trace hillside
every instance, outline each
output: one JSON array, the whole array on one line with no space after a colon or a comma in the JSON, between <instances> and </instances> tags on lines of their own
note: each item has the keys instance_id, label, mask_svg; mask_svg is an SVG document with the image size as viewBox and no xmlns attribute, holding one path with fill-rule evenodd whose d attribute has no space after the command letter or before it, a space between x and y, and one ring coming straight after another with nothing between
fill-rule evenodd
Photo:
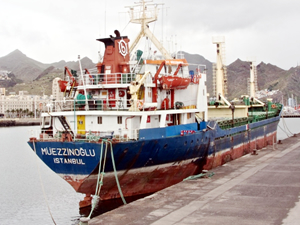
<instances>
[{"instance_id":1,"label":"hillside","mask_svg":"<svg viewBox=\"0 0 300 225\"><path fill-rule=\"evenodd\" d=\"M55 68L62 69L67 66L78 71L79 67L78 61L68 62L63 60L50 64L44 64L28 57L19 50L16 50L3 57L0 57L0 70L4 70L11 71L15 75L17 79L21 79L26 83L35 80L39 75L43 73L43 71L51 66ZM80 60L83 68L92 68L96 65L88 58L86 57Z\"/></svg>"},{"instance_id":2,"label":"hillside","mask_svg":"<svg viewBox=\"0 0 300 225\"><path fill-rule=\"evenodd\" d=\"M286 83L286 85L282 91L285 96L293 94L295 96L300 96L300 71L299 67L294 67L296 68L291 68L290 70L286 71L287 77L283 76L281 77L282 82ZM299 99L296 100L299 102Z\"/></svg>"},{"instance_id":3,"label":"hillside","mask_svg":"<svg viewBox=\"0 0 300 225\"><path fill-rule=\"evenodd\" d=\"M262 62L257 65L257 73L258 89L261 90L267 89L270 90L279 90L283 93L286 98L292 94L295 96L300 96L300 89L299 91L300 83L300 71L295 75L296 68L292 68L287 71L280 68L274 65ZM239 59L227 66L228 82L228 98L231 99L239 96L243 94L247 93L247 85L248 79L250 75L250 66L248 62L242 61Z\"/></svg>"},{"instance_id":4,"label":"hillside","mask_svg":"<svg viewBox=\"0 0 300 225\"><path fill-rule=\"evenodd\" d=\"M57 69L52 69L47 72L48 68L40 74L34 81L29 81L25 83L19 83L12 87L8 87L7 90L8 94L10 92L14 92L18 93L20 91L26 91L30 94L39 95L45 94L49 96L52 94L52 82L54 78L58 77L62 77L63 71L62 69L59 69L55 68Z\"/></svg>"},{"instance_id":5,"label":"hillside","mask_svg":"<svg viewBox=\"0 0 300 225\"><path fill-rule=\"evenodd\" d=\"M213 84L212 73L213 75L212 68L212 62L209 61L202 56L197 54L190 54L186 52L183 52L184 56L188 63L193 64L199 64L204 65L206 66L207 82L207 87L208 93L212 93L213 88ZM193 67L192 65L191 67Z\"/></svg>"},{"instance_id":6,"label":"hillside","mask_svg":"<svg viewBox=\"0 0 300 225\"><path fill-rule=\"evenodd\" d=\"M78 61L73 61L67 62L63 60L60 61L55 63L49 64L52 66L56 68L63 69L66 65L68 68L72 68L74 70L79 70L79 65ZM95 68L95 66L96 64L92 62L92 60L87 57L85 57L81 59L81 64L83 69L86 68Z\"/></svg>"},{"instance_id":7,"label":"hillside","mask_svg":"<svg viewBox=\"0 0 300 225\"><path fill-rule=\"evenodd\" d=\"M22 83L22 80L16 78L16 77L13 73L9 73L8 76L9 79L7 80L0 80L0 87L6 88L7 89L11 87L14 87L16 84L21 83Z\"/></svg>"}]
</instances>

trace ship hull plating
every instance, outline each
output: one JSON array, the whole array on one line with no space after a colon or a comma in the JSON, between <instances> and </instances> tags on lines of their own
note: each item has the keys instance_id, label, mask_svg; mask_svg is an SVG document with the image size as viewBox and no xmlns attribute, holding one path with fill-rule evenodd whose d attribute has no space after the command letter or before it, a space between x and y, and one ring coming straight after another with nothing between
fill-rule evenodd
<instances>
[{"instance_id":1,"label":"ship hull plating","mask_svg":"<svg viewBox=\"0 0 300 225\"><path fill-rule=\"evenodd\" d=\"M99 164L102 152L101 166L105 165L103 183L100 194L102 200L120 197L115 178L114 173L113 163L115 163L117 176L124 196L131 196L156 192L160 190L182 181L186 177L200 173L204 169L211 169L218 166L252 152L255 149L260 149L276 142L276 132L280 116L251 124L223 130L216 125L211 129L203 131L199 131L181 136L170 137L114 143L110 146L108 142L103 143L81 142L51 142L31 141L28 143L45 164L69 183L78 192L84 193L88 195L95 194L99 170ZM101 167L100 172L104 171ZM113 160L111 155L113 152Z\"/></svg>"}]
</instances>

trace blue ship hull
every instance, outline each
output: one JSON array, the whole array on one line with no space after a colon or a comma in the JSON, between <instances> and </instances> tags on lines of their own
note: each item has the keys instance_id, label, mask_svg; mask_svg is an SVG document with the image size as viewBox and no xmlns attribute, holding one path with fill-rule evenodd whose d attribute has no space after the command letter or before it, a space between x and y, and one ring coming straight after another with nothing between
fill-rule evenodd
<instances>
[{"instance_id":1,"label":"blue ship hull","mask_svg":"<svg viewBox=\"0 0 300 225\"><path fill-rule=\"evenodd\" d=\"M28 142L30 146L36 153L41 160L51 169L72 185L76 191L89 195L95 193L99 169L99 164L102 152L101 166L105 164L103 184L100 195L101 199L108 199L121 197L117 188L113 164L115 164L119 182L124 196L131 196L143 194L152 193L172 185L181 181L187 177L199 173L204 169L210 169L242 156L253 151L253 149L259 149L276 141L276 131L280 116L272 118L250 124L223 130L214 122L209 122L208 125L211 129L204 129L196 124L181 125L163 128L147 129L140 130L139 139L125 142L111 142L102 141L102 143L73 141L74 142L40 141L32 140ZM188 130L192 132L182 135L181 130ZM113 158L110 156L113 152Z\"/></svg>"}]
</instances>

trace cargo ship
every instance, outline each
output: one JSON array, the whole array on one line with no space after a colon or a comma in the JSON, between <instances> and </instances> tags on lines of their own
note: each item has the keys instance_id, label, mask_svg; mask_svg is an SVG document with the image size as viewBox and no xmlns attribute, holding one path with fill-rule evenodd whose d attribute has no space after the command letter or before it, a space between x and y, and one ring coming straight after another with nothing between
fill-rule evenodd
<instances>
[{"instance_id":1,"label":"cargo ship","mask_svg":"<svg viewBox=\"0 0 300 225\"><path fill-rule=\"evenodd\" d=\"M96 39L106 45L103 59L97 63L95 72L91 70L82 68L79 59L80 71L75 71L66 67L64 77L55 79L52 84L58 93L54 100L47 105L42 116L41 131L38 138L32 136L28 143L37 156L52 170L71 185L78 192L86 194L85 199L80 204L80 208L89 205L93 195L99 195L101 200L141 195L155 192L180 182L187 177L218 166L273 143L276 139L276 132L282 106L268 101L264 103L252 96L243 96L241 104L237 105L226 100L223 91L226 80L219 47L221 43L217 43L216 79L222 81L216 84L215 101L208 102L206 86L206 65L189 64L183 57L174 57L165 49L150 30L148 23L156 20L158 12L158 5L148 4L143 0L130 7L131 22L141 24L141 31L130 47L128 36L123 36L117 30L109 38ZM160 56L136 49L141 37L148 37L160 52ZM136 7L143 11L135 12Z\"/></svg>"}]
</instances>

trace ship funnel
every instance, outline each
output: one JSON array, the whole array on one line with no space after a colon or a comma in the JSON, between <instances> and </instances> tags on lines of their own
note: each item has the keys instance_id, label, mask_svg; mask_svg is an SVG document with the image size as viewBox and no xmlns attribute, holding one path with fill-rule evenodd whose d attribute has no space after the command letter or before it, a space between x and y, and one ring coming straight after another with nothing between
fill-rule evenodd
<instances>
[{"instance_id":1,"label":"ship funnel","mask_svg":"<svg viewBox=\"0 0 300 225\"><path fill-rule=\"evenodd\" d=\"M115 36L110 35L110 37L108 38L97 39L97 41L103 42L105 45L105 50L103 60L103 62L98 62L97 67L98 73L104 74L123 73L129 73L129 58L130 60L128 43L130 41L127 36L121 36L119 30L114 30Z\"/></svg>"}]
</instances>

